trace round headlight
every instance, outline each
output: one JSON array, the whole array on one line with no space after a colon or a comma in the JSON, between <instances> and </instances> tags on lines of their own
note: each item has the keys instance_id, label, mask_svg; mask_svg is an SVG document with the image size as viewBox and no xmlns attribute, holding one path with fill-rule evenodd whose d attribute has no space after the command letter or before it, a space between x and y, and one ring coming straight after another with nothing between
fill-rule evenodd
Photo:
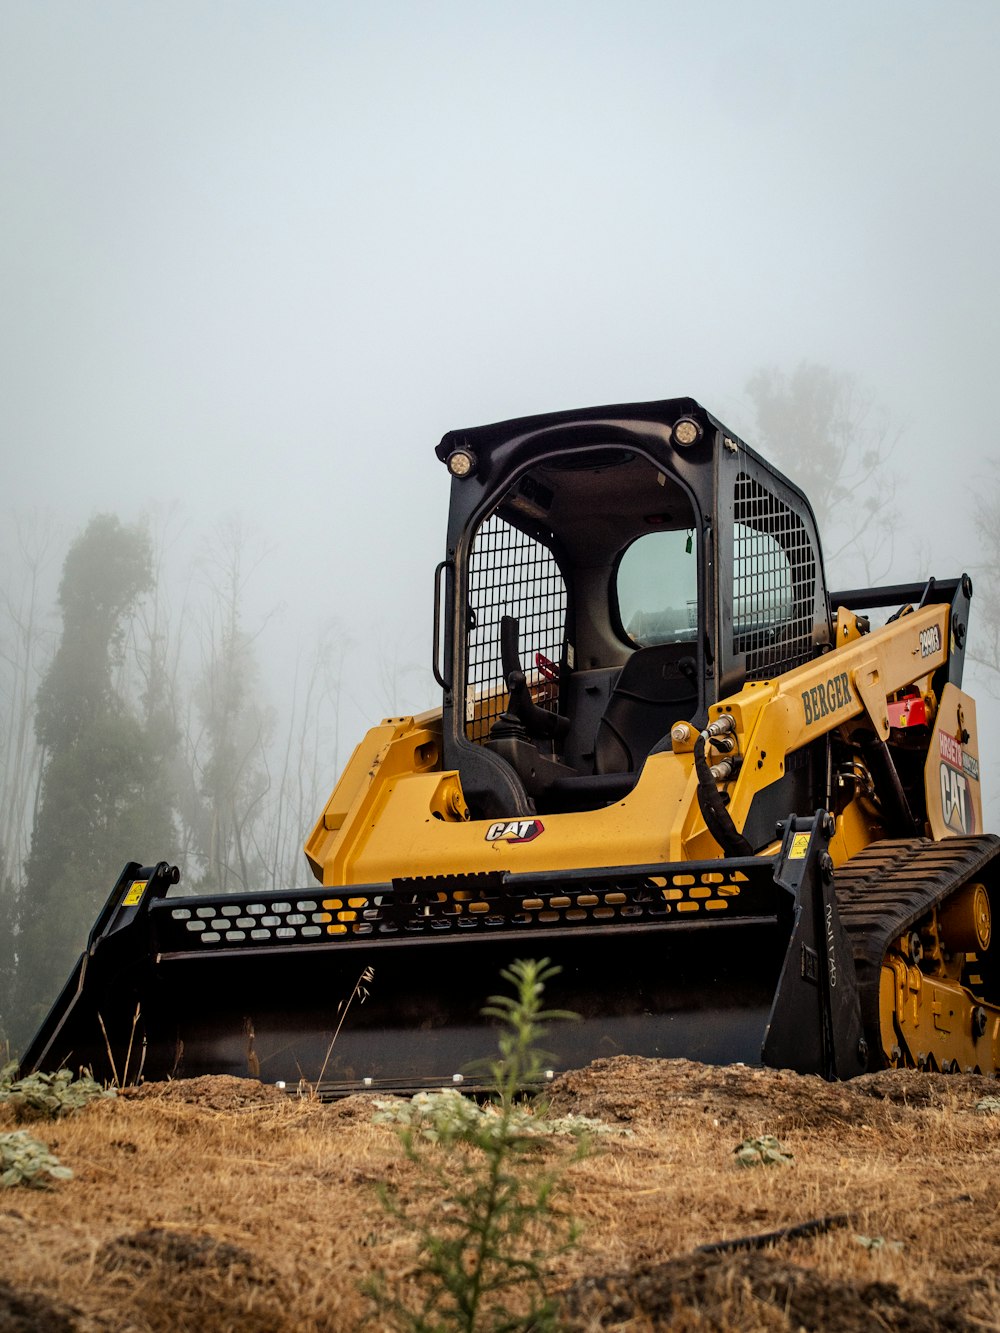
<instances>
[{"instance_id":1,"label":"round headlight","mask_svg":"<svg viewBox=\"0 0 1000 1333\"><path fill-rule=\"evenodd\" d=\"M690 447L702 439L703 429L697 421L689 417L682 417L673 425L672 437L675 444L682 447Z\"/></svg>"},{"instance_id":2,"label":"round headlight","mask_svg":"<svg viewBox=\"0 0 1000 1333\"><path fill-rule=\"evenodd\" d=\"M475 455L471 450L460 447L447 456L446 465L450 473L457 478L465 478L475 474L477 463Z\"/></svg>"}]
</instances>

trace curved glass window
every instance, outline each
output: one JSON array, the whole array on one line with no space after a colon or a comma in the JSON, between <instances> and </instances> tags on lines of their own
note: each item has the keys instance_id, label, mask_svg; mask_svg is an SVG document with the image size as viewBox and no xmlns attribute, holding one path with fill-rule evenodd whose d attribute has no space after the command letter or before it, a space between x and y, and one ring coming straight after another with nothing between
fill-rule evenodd
<instances>
[{"instance_id":1,"label":"curved glass window","mask_svg":"<svg viewBox=\"0 0 1000 1333\"><path fill-rule=\"evenodd\" d=\"M691 530L661 531L641 535L626 549L619 562L616 578L616 589L621 623L630 639L640 647L696 640L698 617L696 544Z\"/></svg>"},{"instance_id":2,"label":"curved glass window","mask_svg":"<svg viewBox=\"0 0 1000 1333\"><path fill-rule=\"evenodd\" d=\"M793 614L793 585L791 564L788 556L775 537L738 522L734 528L736 558L734 564L734 632L737 637L773 627L775 623L788 621Z\"/></svg>"}]
</instances>

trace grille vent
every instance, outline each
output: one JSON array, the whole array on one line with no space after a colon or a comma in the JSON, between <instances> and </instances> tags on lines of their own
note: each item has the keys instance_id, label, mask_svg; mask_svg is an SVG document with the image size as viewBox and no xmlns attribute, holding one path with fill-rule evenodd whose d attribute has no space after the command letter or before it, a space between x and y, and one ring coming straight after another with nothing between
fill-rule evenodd
<instances>
[{"instance_id":1,"label":"grille vent","mask_svg":"<svg viewBox=\"0 0 1000 1333\"><path fill-rule=\"evenodd\" d=\"M771 679L812 658L816 571L816 557L806 529L798 514L749 475L740 472L736 482L734 521L734 652L746 654L747 680Z\"/></svg>"}]
</instances>

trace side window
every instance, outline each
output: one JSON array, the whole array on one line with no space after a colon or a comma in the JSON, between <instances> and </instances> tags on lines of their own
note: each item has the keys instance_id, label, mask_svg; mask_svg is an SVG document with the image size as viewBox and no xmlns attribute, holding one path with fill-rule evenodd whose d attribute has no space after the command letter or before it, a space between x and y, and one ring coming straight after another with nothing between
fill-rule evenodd
<instances>
[{"instance_id":1,"label":"side window","mask_svg":"<svg viewBox=\"0 0 1000 1333\"><path fill-rule=\"evenodd\" d=\"M565 633L567 598L566 583L550 548L494 513L478 527L470 553L468 594L470 610L468 671L465 696L467 737L474 740L485 740L492 722L503 712L507 699L500 651L500 621L505 614L518 618L521 661L539 705L557 707L557 685L553 682L562 656Z\"/></svg>"},{"instance_id":2,"label":"side window","mask_svg":"<svg viewBox=\"0 0 1000 1333\"><path fill-rule=\"evenodd\" d=\"M734 575L734 632L737 638L754 633L779 621L786 621L791 617L793 604L793 586L791 565L788 557L777 540L769 534L737 522L735 526L735 542L736 560Z\"/></svg>"},{"instance_id":3,"label":"side window","mask_svg":"<svg viewBox=\"0 0 1000 1333\"><path fill-rule=\"evenodd\" d=\"M734 518L733 577L733 652L745 654L747 680L771 679L814 656L813 639L817 561L806 529L797 513L748 474L741 472L736 481Z\"/></svg>"},{"instance_id":4,"label":"side window","mask_svg":"<svg viewBox=\"0 0 1000 1333\"><path fill-rule=\"evenodd\" d=\"M619 561L616 578L616 591L620 621L631 641L641 647L696 639L698 618L696 545L690 530L649 532L639 537L627 548Z\"/></svg>"}]
</instances>

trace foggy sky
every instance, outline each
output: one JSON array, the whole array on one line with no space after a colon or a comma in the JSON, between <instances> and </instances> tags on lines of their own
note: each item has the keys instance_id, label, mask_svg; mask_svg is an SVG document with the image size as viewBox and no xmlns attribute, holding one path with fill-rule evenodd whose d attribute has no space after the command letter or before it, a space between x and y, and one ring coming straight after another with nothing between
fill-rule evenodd
<instances>
[{"instance_id":1,"label":"foggy sky","mask_svg":"<svg viewBox=\"0 0 1000 1333\"><path fill-rule=\"evenodd\" d=\"M976 566L968 518L976 477L995 453L998 332L998 5L995 0L681 3L534 3L106 2L0 0L0 456L5 507L50 509L71 535L97 510L132 521L151 504L178 501L192 533L237 510L269 550L253 589L261 612L282 604L261 643L272 656L271 691L277 694L292 639L335 614L370 657L383 637L426 666L432 568L443 552L447 481L432 449L445 430L538 411L691 394L754 442L745 382L758 367L813 360L859 376L904 433L895 458L911 528L893 573L907 579ZM363 670L351 686L359 714L368 716Z\"/></svg>"}]
</instances>

